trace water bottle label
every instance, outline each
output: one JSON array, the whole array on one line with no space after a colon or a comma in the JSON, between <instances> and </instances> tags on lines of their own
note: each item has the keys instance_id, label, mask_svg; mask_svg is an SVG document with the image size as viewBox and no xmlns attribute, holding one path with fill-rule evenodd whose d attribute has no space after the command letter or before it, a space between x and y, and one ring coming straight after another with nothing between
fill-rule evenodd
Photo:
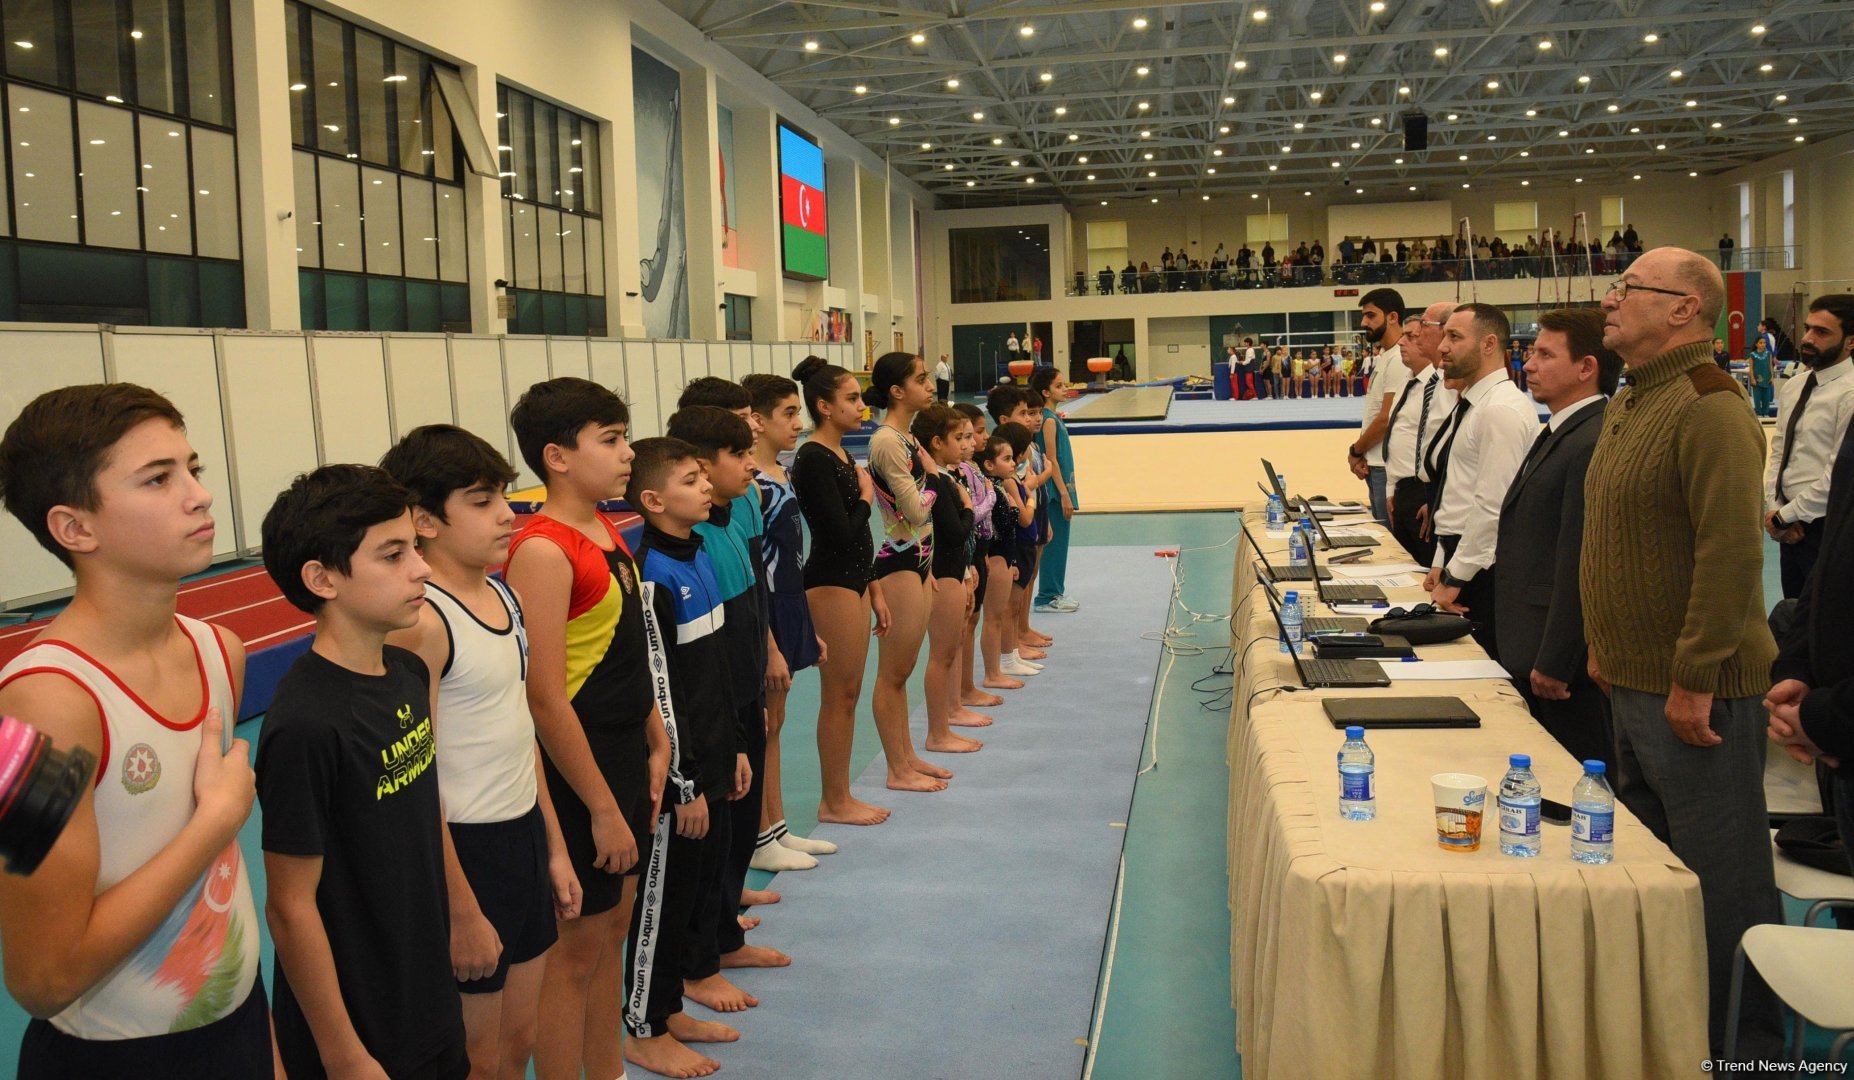
<instances>
[{"instance_id":1,"label":"water bottle label","mask_svg":"<svg viewBox=\"0 0 1854 1080\"><path fill-rule=\"evenodd\" d=\"M1518 837L1531 837L1539 834L1540 825L1539 806L1533 805L1515 804L1503 798L1500 801L1500 829L1503 834Z\"/></svg>"},{"instance_id":2,"label":"water bottle label","mask_svg":"<svg viewBox=\"0 0 1854 1080\"><path fill-rule=\"evenodd\" d=\"M1342 789L1341 798L1347 801L1372 801L1375 797L1374 770L1362 770L1356 772L1341 770Z\"/></svg>"},{"instance_id":3,"label":"water bottle label","mask_svg":"<svg viewBox=\"0 0 1854 1080\"><path fill-rule=\"evenodd\" d=\"M1572 821L1572 835L1575 840L1588 843L1608 843L1613 841L1614 810L1595 811L1573 810Z\"/></svg>"}]
</instances>

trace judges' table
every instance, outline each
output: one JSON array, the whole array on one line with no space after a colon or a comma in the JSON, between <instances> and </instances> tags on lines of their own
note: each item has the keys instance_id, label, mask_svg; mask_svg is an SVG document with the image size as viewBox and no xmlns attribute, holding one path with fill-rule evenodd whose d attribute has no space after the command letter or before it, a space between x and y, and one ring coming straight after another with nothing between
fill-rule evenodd
<instances>
[{"instance_id":1,"label":"judges' table","mask_svg":"<svg viewBox=\"0 0 1854 1080\"><path fill-rule=\"evenodd\" d=\"M1430 776L1449 770L1485 776L1492 805L1510 753L1529 753L1546 797L1566 804L1582 769L1528 714L1517 692L1503 680L1395 682L1389 689L1306 690L1277 644L1277 629L1257 582L1254 549L1239 539L1231 620L1237 676L1229 730L1229 867L1234 1001L1245 1077L1562 1078L1692 1076L1706 1055L1707 988L1701 903L1697 878L1623 806L1617 805L1614 862L1592 867L1570 859L1569 828L1545 824L1542 855L1526 860L1499 854L1497 814L1487 815L1478 853L1444 852L1436 843ZM1376 756L1377 818L1367 823L1339 818L1336 754L1343 739L1320 708L1321 697L1433 695L1459 696L1481 716L1481 729L1379 730L1366 734ZM1418 650L1430 660L1483 659L1486 653L1468 639ZM1268 538L1253 513L1249 527L1274 565L1286 564L1286 540ZM1381 530L1371 564L1408 560ZM1426 600L1419 587L1385 589L1393 605Z\"/></svg>"}]
</instances>

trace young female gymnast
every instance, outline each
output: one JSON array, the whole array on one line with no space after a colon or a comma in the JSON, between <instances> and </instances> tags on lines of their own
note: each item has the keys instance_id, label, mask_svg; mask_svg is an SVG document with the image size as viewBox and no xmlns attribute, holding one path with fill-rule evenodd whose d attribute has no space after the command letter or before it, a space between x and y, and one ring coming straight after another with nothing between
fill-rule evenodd
<instances>
[{"instance_id":1,"label":"young female gymnast","mask_svg":"<svg viewBox=\"0 0 1854 1080\"><path fill-rule=\"evenodd\" d=\"M973 752L984 744L951 732L949 723L960 710L958 662L976 574L971 571L970 557L974 528L974 512L970 496L953 475L967 453L970 435L970 422L949 406L936 404L913 417L910 433L940 468L926 478L934 497L932 512L935 542L931 559L929 601L929 652L924 686L929 720L925 749L937 752Z\"/></svg>"},{"instance_id":2,"label":"young female gymnast","mask_svg":"<svg viewBox=\"0 0 1854 1080\"><path fill-rule=\"evenodd\" d=\"M967 618L960 664L960 708L951 722L957 726L990 726L990 719L965 707L991 707L1003 704L1003 698L980 689L975 682L978 631L989 580L989 551L993 530L991 516L995 495L994 489L972 459L989 439L985 412L976 405L961 402L952 406L971 424L968 454L955 471L955 477L971 497L974 514L974 540L972 561L976 574L974 601Z\"/></svg>"}]
</instances>

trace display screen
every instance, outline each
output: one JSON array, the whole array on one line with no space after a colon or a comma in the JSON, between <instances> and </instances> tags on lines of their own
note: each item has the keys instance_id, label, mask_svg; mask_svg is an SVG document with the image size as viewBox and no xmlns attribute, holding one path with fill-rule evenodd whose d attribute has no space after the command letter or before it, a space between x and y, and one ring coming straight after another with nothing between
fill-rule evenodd
<instances>
[{"instance_id":1,"label":"display screen","mask_svg":"<svg viewBox=\"0 0 1854 1080\"><path fill-rule=\"evenodd\" d=\"M778 124L782 222L782 268L785 276L821 281L828 277L828 248L823 154L818 143L781 120Z\"/></svg>"}]
</instances>

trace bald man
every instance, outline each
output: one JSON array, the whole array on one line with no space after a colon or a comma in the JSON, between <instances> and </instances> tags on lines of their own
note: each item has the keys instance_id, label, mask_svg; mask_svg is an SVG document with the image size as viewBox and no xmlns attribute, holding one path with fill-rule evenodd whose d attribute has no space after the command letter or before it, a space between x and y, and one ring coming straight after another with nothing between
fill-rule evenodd
<instances>
[{"instance_id":1,"label":"bald man","mask_svg":"<svg viewBox=\"0 0 1854 1080\"><path fill-rule=\"evenodd\" d=\"M1438 356L1442 329L1454 309L1454 303L1430 304L1420 317L1406 322L1401 353L1411 374L1398 404L1394 405L1390 426L1385 438L1388 523L1394 537L1421 565L1428 566L1434 555L1434 538L1429 519L1432 474L1425 459L1429 448L1457 404L1454 391L1446 387Z\"/></svg>"},{"instance_id":2,"label":"bald man","mask_svg":"<svg viewBox=\"0 0 1854 1080\"><path fill-rule=\"evenodd\" d=\"M1616 794L1699 878L1704 904L1710 990L1710 1034L1714 1056L1723 1056L1728 991L1734 952L1743 932L1754 924L1783 921L1772 873L1763 774L1765 725L1761 701L1776 652L1762 595L1764 437L1739 385L1711 361L1711 337L1725 301L1721 272L1700 254L1660 247L1636 258L1604 298L1603 344L1626 361L1632 381L1610 404L1585 479L1585 515L1580 578L1591 678L1610 691L1617 757ZM1775 998L1748 969L1734 1055L1773 1060L1783 1052Z\"/></svg>"}]
</instances>

